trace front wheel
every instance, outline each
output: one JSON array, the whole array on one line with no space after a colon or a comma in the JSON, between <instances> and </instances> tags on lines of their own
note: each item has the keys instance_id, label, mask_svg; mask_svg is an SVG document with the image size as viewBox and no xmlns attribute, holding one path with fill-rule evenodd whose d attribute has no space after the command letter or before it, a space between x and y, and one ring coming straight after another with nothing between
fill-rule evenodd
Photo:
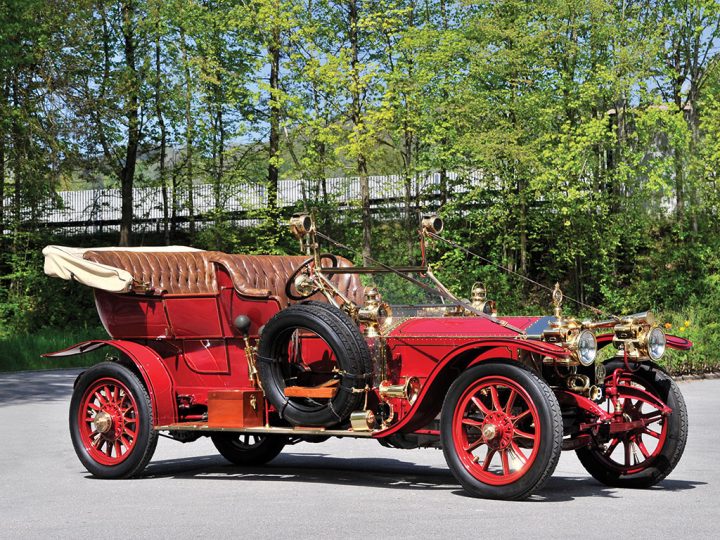
<instances>
[{"instance_id":1,"label":"front wheel","mask_svg":"<svg viewBox=\"0 0 720 540\"><path fill-rule=\"evenodd\" d=\"M441 415L441 437L444 455L450 469L467 492L474 496L492 499L521 499L527 497L540 487L552 474L558 462L562 444L562 419L558 401L548 385L523 366L488 362L465 371L451 386L445 399Z\"/></svg>"},{"instance_id":2,"label":"front wheel","mask_svg":"<svg viewBox=\"0 0 720 540\"><path fill-rule=\"evenodd\" d=\"M656 367L649 364L634 365L635 371L628 371L623 361L611 361L606 364L608 376L605 381L610 380L613 374L617 375L616 396L606 400L607 411L618 410L618 422L640 424L626 431L615 433L606 440L597 440L589 447L578 449L576 453L582 465L597 480L607 485L617 487L646 488L655 485L667 476L678 463L684 451L688 430L688 417L685 403L678 387L671 377ZM666 416L661 409L661 404L666 404L672 411Z\"/></svg>"},{"instance_id":3,"label":"front wheel","mask_svg":"<svg viewBox=\"0 0 720 540\"><path fill-rule=\"evenodd\" d=\"M277 457L287 443L287 437L274 435L242 434L227 432L222 432L211 435L211 440L222 456L235 465L245 466L262 465Z\"/></svg>"},{"instance_id":4,"label":"front wheel","mask_svg":"<svg viewBox=\"0 0 720 540\"><path fill-rule=\"evenodd\" d=\"M122 365L112 362L105 362L90 368L80 376L74 389L70 405L69 424L73 445L78 457L87 470L98 478L125 478L133 476L141 472L153 455L157 442L157 433L153 428L152 404L145 387L134 373Z\"/></svg>"}]
</instances>

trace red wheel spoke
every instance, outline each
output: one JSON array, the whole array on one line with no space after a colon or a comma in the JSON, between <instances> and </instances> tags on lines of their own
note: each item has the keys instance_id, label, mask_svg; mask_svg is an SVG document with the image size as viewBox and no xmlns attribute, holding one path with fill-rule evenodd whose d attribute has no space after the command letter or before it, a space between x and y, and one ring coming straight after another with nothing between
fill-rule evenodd
<instances>
[{"instance_id":1,"label":"red wheel spoke","mask_svg":"<svg viewBox=\"0 0 720 540\"><path fill-rule=\"evenodd\" d=\"M662 411L658 410L654 411L653 411L643 414L640 415L640 418L647 421L647 420L651 420L660 419L662 416Z\"/></svg>"},{"instance_id":2,"label":"red wheel spoke","mask_svg":"<svg viewBox=\"0 0 720 540\"><path fill-rule=\"evenodd\" d=\"M514 389L513 390L512 388L505 407L505 412L509 415L511 412L517 393Z\"/></svg>"},{"instance_id":3,"label":"red wheel spoke","mask_svg":"<svg viewBox=\"0 0 720 540\"><path fill-rule=\"evenodd\" d=\"M483 438L480 438L475 441L471 443L468 444L465 448L466 451L471 452L478 448L479 447L485 442Z\"/></svg>"},{"instance_id":4,"label":"red wheel spoke","mask_svg":"<svg viewBox=\"0 0 720 540\"><path fill-rule=\"evenodd\" d=\"M643 455L645 459L649 458L650 457L650 453L643 442L640 435L639 434L636 438L635 443L638 448Z\"/></svg>"},{"instance_id":5,"label":"red wheel spoke","mask_svg":"<svg viewBox=\"0 0 720 540\"><path fill-rule=\"evenodd\" d=\"M484 459L482 467L483 471L487 471L491 463L492 459L496 453L496 450L492 449L489 449Z\"/></svg>"},{"instance_id":6,"label":"red wheel spoke","mask_svg":"<svg viewBox=\"0 0 720 540\"><path fill-rule=\"evenodd\" d=\"M513 441L512 440L511 446L513 453L519 458L523 465L527 462L527 457L522 451L518 445Z\"/></svg>"},{"instance_id":7,"label":"red wheel spoke","mask_svg":"<svg viewBox=\"0 0 720 540\"><path fill-rule=\"evenodd\" d=\"M646 434L657 439L660 439L660 433L653 431L646 427L643 431L643 434Z\"/></svg>"},{"instance_id":8,"label":"red wheel spoke","mask_svg":"<svg viewBox=\"0 0 720 540\"><path fill-rule=\"evenodd\" d=\"M514 424L515 423L526 416L531 413L530 409L528 409L523 412L517 415L518 416L510 417Z\"/></svg>"},{"instance_id":9,"label":"red wheel spoke","mask_svg":"<svg viewBox=\"0 0 720 540\"><path fill-rule=\"evenodd\" d=\"M510 470L509 462L508 457L508 451L506 450L502 450L500 451L501 455L501 459L503 472L504 475L509 475L511 471Z\"/></svg>"},{"instance_id":10,"label":"red wheel spoke","mask_svg":"<svg viewBox=\"0 0 720 540\"><path fill-rule=\"evenodd\" d=\"M630 466L631 452L631 444L629 441L625 440L624 442L623 440L624 450L624 462L625 466Z\"/></svg>"},{"instance_id":11,"label":"red wheel spoke","mask_svg":"<svg viewBox=\"0 0 720 540\"><path fill-rule=\"evenodd\" d=\"M535 440L535 434L532 434L515 428L514 431L514 435L517 437L526 439Z\"/></svg>"},{"instance_id":12,"label":"red wheel spoke","mask_svg":"<svg viewBox=\"0 0 720 540\"><path fill-rule=\"evenodd\" d=\"M478 421L470 418L463 418L462 423L463 425L467 425L473 427L477 427L477 428L481 427L483 423L482 421Z\"/></svg>"},{"instance_id":13,"label":"red wheel spoke","mask_svg":"<svg viewBox=\"0 0 720 540\"><path fill-rule=\"evenodd\" d=\"M609 457L618 445L620 442L620 440L616 438L611 441L611 443L603 454L607 457Z\"/></svg>"},{"instance_id":14,"label":"red wheel spoke","mask_svg":"<svg viewBox=\"0 0 720 540\"><path fill-rule=\"evenodd\" d=\"M484 405L480 399L475 396L474 395L471 399L471 400L476 407L483 413L487 415L488 413L489 415L491 411Z\"/></svg>"},{"instance_id":15,"label":"red wheel spoke","mask_svg":"<svg viewBox=\"0 0 720 540\"><path fill-rule=\"evenodd\" d=\"M136 444L140 423L137 404L132 394L121 381L108 377L96 381L88 387L84 395L78 411L77 421L79 433L92 459L104 466L115 466L122 462L131 455ZM111 421L108 432L99 433L95 424L98 419L98 414L108 415Z\"/></svg>"},{"instance_id":16,"label":"red wheel spoke","mask_svg":"<svg viewBox=\"0 0 720 540\"><path fill-rule=\"evenodd\" d=\"M501 411L503 410L501 405L500 404L497 388L495 386L491 386L489 389L490 391L492 402L493 407L495 411Z\"/></svg>"}]
</instances>

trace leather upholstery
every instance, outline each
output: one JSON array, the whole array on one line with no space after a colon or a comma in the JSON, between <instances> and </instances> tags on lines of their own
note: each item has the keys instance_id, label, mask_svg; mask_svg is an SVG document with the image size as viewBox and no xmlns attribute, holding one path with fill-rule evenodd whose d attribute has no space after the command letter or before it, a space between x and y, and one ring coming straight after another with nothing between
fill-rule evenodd
<instances>
[{"instance_id":1,"label":"leather upholstery","mask_svg":"<svg viewBox=\"0 0 720 540\"><path fill-rule=\"evenodd\" d=\"M249 255L236 255L209 251L181 252L87 251L84 255L85 259L123 269L131 273L138 284L170 294L218 293L216 265L221 265L229 274L238 293L245 296L260 298L276 298L282 307L291 303L284 291L286 282L298 266L308 258L304 256ZM364 289L357 274L340 274L331 278L340 291L358 304L362 304ZM345 267L353 265L346 259L338 257L339 265ZM322 295L316 294L311 299L324 300Z\"/></svg>"},{"instance_id":2,"label":"leather upholstery","mask_svg":"<svg viewBox=\"0 0 720 540\"><path fill-rule=\"evenodd\" d=\"M206 252L145 252L119 251L87 251L84 255L84 259L123 269L132 274L138 285L142 285L172 294L211 293L217 290L215 270L212 265L208 264Z\"/></svg>"}]
</instances>

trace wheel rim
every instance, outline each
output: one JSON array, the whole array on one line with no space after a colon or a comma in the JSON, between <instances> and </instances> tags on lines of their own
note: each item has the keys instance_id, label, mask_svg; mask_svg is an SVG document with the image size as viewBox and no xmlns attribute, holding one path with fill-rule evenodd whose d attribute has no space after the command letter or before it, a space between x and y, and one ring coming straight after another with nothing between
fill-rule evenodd
<instances>
[{"instance_id":1,"label":"wheel rim","mask_svg":"<svg viewBox=\"0 0 720 540\"><path fill-rule=\"evenodd\" d=\"M453 416L453 442L456 454L469 473L481 482L492 485L505 485L516 481L529 471L537 456L540 443L541 431L537 407L525 389L513 380L499 376L480 378L467 388L459 400Z\"/></svg>"},{"instance_id":2,"label":"wheel rim","mask_svg":"<svg viewBox=\"0 0 720 540\"><path fill-rule=\"evenodd\" d=\"M102 465L113 466L122 463L132 452L137 442L138 428L138 407L134 397L125 384L114 378L104 378L93 382L85 392L82 398L78 416L79 430L84 447L91 458Z\"/></svg>"},{"instance_id":3,"label":"wheel rim","mask_svg":"<svg viewBox=\"0 0 720 540\"><path fill-rule=\"evenodd\" d=\"M622 475L628 475L640 472L650 466L661 451L666 439L668 426L662 413L662 409L656 404L637 395L628 396L626 390L632 387L639 388L659 398L653 388L631 374L623 374L617 384L617 394L615 404L612 399L606 399L606 405L608 412L614 412L616 402L622 412L616 416L618 422L624 422L642 420L649 422L644 427L631 430L611 437L607 444L600 447L596 450L598 457L608 468Z\"/></svg>"},{"instance_id":4,"label":"wheel rim","mask_svg":"<svg viewBox=\"0 0 720 540\"><path fill-rule=\"evenodd\" d=\"M261 446L265 439L265 437L261 435L253 434L240 434L236 437L231 440L233 447L240 451L249 451L257 448Z\"/></svg>"}]
</instances>

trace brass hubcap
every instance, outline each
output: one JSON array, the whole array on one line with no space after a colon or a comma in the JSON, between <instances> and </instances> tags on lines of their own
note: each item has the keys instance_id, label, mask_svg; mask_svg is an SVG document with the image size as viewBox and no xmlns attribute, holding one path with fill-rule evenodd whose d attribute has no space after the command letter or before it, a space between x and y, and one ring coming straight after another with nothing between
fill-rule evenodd
<instances>
[{"instance_id":1,"label":"brass hubcap","mask_svg":"<svg viewBox=\"0 0 720 540\"><path fill-rule=\"evenodd\" d=\"M95 428L97 432L102 433L107 433L111 429L112 425L112 419L111 415L106 412L102 411L95 416L94 421Z\"/></svg>"},{"instance_id":2,"label":"brass hubcap","mask_svg":"<svg viewBox=\"0 0 720 540\"><path fill-rule=\"evenodd\" d=\"M495 438L497 434L497 427L493 424L490 423L483 425L482 430L483 438L487 441L491 440Z\"/></svg>"}]
</instances>

